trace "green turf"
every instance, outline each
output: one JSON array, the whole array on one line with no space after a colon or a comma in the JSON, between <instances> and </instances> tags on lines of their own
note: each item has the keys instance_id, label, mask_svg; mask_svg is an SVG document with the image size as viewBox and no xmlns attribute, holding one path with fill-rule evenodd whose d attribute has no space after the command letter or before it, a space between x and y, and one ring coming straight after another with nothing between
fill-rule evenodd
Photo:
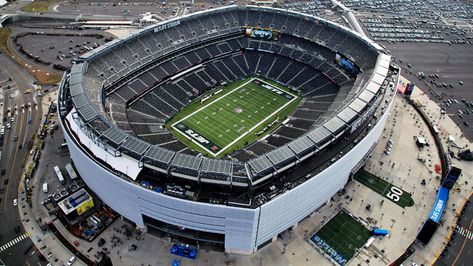
<instances>
[{"instance_id":1,"label":"green turf","mask_svg":"<svg viewBox=\"0 0 473 266\"><path fill-rule=\"evenodd\" d=\"M354 175L354 179L381 195L387 198L398 205L403 208L413 206L414 202L411 196L411 194L401 189L396 187L390 183L362 169Z\"/></svg>"},{"instance_id":2,"label":"green turf","mask_svg":"<svg viewBox=\"0 0 473 266\"><path fill-rule=\"evenodd\" d=\"M266 135L279 126L286 117L293 112L300 100L299 96L287 89L269 81L251 78L231 83L200 97L169 120L166 125L181 141L192 148L212 157L221 157L250 144Z\"/></svg>"},{"instance_id":3,"label":"green turf","mask_svg":"<svg viewBox=\"0 0 473 266\"><path fill-rule=\"evenodd\" d=\"M316 235L338 253L342 255L347 261L351 259L357 250L364 245L371 235L369 230L366 228L359 222L344 211L341 211L326 224L314 235L310 238L313 239Z\"/></svg>"}]
</instances>

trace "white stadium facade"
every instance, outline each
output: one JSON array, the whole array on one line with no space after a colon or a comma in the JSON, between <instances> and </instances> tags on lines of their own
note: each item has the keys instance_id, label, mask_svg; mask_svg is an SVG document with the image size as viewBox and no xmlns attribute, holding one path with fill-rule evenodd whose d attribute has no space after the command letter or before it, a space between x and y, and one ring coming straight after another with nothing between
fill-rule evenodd
<instances>
[{"instance_id":1,"label":"white stadium facade","mask_svg":"<svg viewBox=\"0 0 473 266\"><path fill-rule=\"evenodd\" d=\"M187 15L149 26L124 38L114 40L81 56L63 77L58 98L58 108L65 137L74 165L87 185L100 199L123 217L149 232L218 246L230 253L251 254L312 214L345 186L352 174L363 165L381 136L401 71L379 45L351 30L321 18L286 10L248 6L228 6ZM164 121L201 94L228 82L254 75L262 76L285 85L305 98L284 124L264 139L220 159L207 158L184 146L163 127ZM247 34L257 30L261 34Z\"/></svg>"}]
</instances>

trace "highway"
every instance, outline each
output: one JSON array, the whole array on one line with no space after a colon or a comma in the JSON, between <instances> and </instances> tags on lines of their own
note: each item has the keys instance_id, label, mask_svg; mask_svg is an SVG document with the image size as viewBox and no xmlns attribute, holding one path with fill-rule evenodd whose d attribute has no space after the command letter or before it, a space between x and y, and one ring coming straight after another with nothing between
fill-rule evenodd
<instances>
[{"instance_id":1,"label":"highway","mask_svg":"<svg viewBox=\"0 0 473 266\"><path fill-rule=\"evenodd\" d=\"M33 247L33 243L27 235L28 229L22 228L19 216L19 210L26 204L25 197L18 198L18 185L20 177L23 172L25 159L33 144L33 136L37 130L41 119L41 108L39 108L40 99L37 96L32 86L34 80L29 74L8 58L0 53L0 66L2 70L2 75L11 77L11 81L3 80L1 84L4 89L4 116L7 120L2 123L5 127L4 140L2 150L2 159L0 163L0 170L5 173L1 177L0 187L2 188L0 207L0 259L7 265L16 265L25 264L26 261L33 262L38 260L36 256L30 257L29 255L34 251ZM14 198L18 200L18 207L13 204ZM16 232L15 227L20 226L20 232ZM24 94L28 89L33 92ZM7 129L9 123L11 128Z\"/></svg>"}]
</instances>

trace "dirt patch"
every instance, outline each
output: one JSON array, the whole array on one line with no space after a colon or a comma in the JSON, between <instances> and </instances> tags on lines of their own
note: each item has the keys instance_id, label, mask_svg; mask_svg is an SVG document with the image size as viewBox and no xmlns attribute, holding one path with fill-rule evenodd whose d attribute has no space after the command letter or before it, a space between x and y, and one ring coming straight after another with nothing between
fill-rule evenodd
<instances>
[{"instance_id":1,"label":"dirt patch","mask_svg":"<svg viewBox=\"0 0 473 266\"><path fill-rule=\"evenodd\" d=\"M47 12L50 5L51 5L55 2L57 2L57 0L35 0L37 1L28 4L21 8L22 11L29 12Z\"/></svg>"}]
</instances>

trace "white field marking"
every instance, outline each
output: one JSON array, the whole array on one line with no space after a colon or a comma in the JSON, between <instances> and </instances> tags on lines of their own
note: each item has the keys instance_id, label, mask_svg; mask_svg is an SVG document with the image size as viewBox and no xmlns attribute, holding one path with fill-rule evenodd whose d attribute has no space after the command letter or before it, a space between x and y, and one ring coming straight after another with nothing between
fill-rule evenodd
<instances>
[{"instance_id":1,"label":"white field marking","mask_svg":"<svg viewBox=\"0 0 473 266\"><path fill-rule=\"evenodd\" d=\"M281 89L260 79L256 78L253 78L248 81L225 94L213 101L202 107L190 114L181 119L173 124L172 127L182 135L205 150L211 154L215 157L217 156L245 136L265 122L271 117L283 109L299 97L287 91ZM267 84L293 96L293 99L292 99L269 115L244 133L221 149L219 152L215 153L205 147L198 142L194 139L180 131L175 125L204 109L218 101L237 90L244 86L253 81L254 80L258 80L263 83Z\"/></svg>"},{"instance_id":2,"label":"white field marking","mask_svg":"<svg viewBox=\"0 0 473 266\"><path fill-rule=\"evenodd\" d=\"M15 245L25 239L29 237L30 236L26 233L25 233L21 235L7 243L0 247L0 252L2 252L11 247Z\"/></svg>"},{"instance_id":3,"label":"white field marking","mask_svg":"<svg viewBox=\"0 0 473 266\"><path fill-rule=\"evenodd\" d=\"M471 240L473 240L473 233L467 229L459 225L455 225L455 230L461 235Z\"/></svg>"}]
</instances>

